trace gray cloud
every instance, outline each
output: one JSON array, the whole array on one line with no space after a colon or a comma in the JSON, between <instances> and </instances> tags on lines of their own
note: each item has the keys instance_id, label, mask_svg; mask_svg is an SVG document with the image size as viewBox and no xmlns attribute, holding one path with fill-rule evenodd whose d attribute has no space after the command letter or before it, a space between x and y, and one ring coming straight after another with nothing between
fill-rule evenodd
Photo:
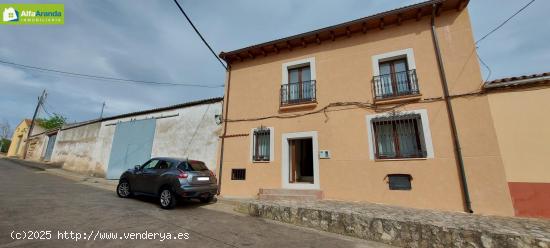
<instances>
[{"instance_id":1,"label":"gray cloud","mask_svg":"<svg viewBox=\"0 0 550 248\"><path fill-rule=\"evenodd\" d=\"M64 3L66 12L65 26L0 26L0 59L26 64L81 73L152 81L173 82L198 82L215 85L223 84L225 74L223 69L204 46L171 1L119 0L115 1L65 0L60 2ZM350 20L421 1L417 0L377 1L352 0L340 1L287 0L271 1L238 0L228 1L202 1L180 0L180 2L206 38L217 51L226 51L299 33ZM106 114L111 115L210 97L222 96L223 89L215 89L151 86L139 86L56 75L0 65L0 118L7 118L13 127L22 119L31 116L37 97L43 89L48 89L48 107L50 111L64 114L72 121L79 121L98 117L103 100L107 102ZM548 46L550 19L546 18L545 10L550 8L550 1L537 1L532 6L502 29L480 44L479 53L493 70L492 78L545 71L550 57ZM469 6L476 37L480 37L518 9L526 1L502 0L472 1Z\"/></svg>"}]
</instances>

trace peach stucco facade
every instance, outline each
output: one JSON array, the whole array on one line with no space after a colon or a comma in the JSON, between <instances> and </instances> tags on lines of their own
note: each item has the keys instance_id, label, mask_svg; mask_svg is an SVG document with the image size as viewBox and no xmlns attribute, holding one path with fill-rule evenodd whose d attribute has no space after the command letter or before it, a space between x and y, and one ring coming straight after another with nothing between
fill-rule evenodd
<instances>
[{"instance_id":1,"label":"peach stucco facade","mask_svg":"<svg viewBox=\"0 0 550 248\"><path fill-rule=\"evenodd\" d=\"M510 188L516 215L521 216L550 218L550 175L548 171L549 165L547 156L550 152L550 117L546 114L549 100L550 88L532 88L513 90L515 89L499 91L489 95L489 99L496 132L508 183Z\"/></svg>"},{"instance_id":2,"label":"peach stucco facade","mask_svg":"<svg viewBox=\"0 0 550 248\"><path fill-rule=\"evenodd\" d=\"M313 151L330 150L330 158L313 157L318 167L315 184L323 193L325 199L372 202L419 208L464 211L464 199L453 144L449 119L445 103L431 31L430 16L415 20L408 20L399 25L390 25L378 30L370 30L365 34L360 33L298 48L263 57L232 63L229 75L231 89L225 94L227 127L225 131L221 195L227 197L256 197L260 188L274 189L285 188L285 153L287 138L302 134L315 135ZM371 108L354 105L328 108L324 111L291 118L276 118L281 116L298 115L317 111L332 103L357 102L369 107L373 102L372 80L374 75L373 56L404 50L412 51L421 97L410 102L398 102L376 106L382 108L397 106L396 112L425 112L427 131L423 136L431 136L428 145L432 155L425 158L383 160L373 159L369 148L373 139L369 132L368 116L380 114ZM456 98L452 100L462 149L469 191L474 212L482 214L510 215L514 213L487 95L473 98ZM436 31L439 38L443 62L451 96L479 90L482 81L479 65L477 61L468 11L446 11L436 18ZM281 109L279 91L284 80L284 64L300 60L314 61L312 72L316 81L316 103L293 109ZM260 126L271 127L274 142L271 161L251 162L251 130ZM412 189L406 191L388 190L387 174L410 174ZM232 180L230 171L235 168L246 169L246 180ZM259 117L272 117L260 120L245 120Z\"/></svg>"}]
</instances>

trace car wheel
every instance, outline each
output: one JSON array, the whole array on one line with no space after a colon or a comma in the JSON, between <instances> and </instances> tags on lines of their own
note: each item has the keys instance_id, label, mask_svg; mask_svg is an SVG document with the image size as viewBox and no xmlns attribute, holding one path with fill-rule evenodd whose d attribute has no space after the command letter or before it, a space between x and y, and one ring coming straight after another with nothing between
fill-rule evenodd
<instances>
[{"instance_id":1,"label":"car wheel","mask_svg":"<svg viewBox=\"0 0 550 248\"><path fill-rule=\"evenodd\" d=\"M166 209L171 209L175 207L176 205L176 196L170 189L166 188L164 189L162 189L160 195L159 199L161 208Z\"/></svg>"},{"instance_id":2,"label":"car wheel","mask_svg":"<svg viewBox=\"0 0 550 248\"><path fill-rule=\"evenodd\" d=\"M129 183L127 180L124 180L120 181L117 187L117 195L122 198L127 198L131 196L132 194Z\"/></svg>"},{"instance_id":3,"label":"car wheel","mask_svg":"<svg viewBox=\"0 0 550 248\"><path fill-rule=\"evenodd\" d=\"M203 203L209 203L213 201L214 197L215 196L210 196L206 197L202 197L198 199Z\"/></svg>"}]
</instances>

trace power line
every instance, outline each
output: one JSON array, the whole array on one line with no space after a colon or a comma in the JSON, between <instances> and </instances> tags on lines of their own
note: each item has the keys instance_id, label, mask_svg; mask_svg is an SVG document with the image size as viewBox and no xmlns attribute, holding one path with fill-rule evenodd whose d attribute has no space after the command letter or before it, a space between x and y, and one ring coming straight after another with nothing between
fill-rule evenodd
<instances>
[{"instance_id":1,"label":"power line","mask_svg":"<svg viewBox=\"0 0 550 248\"><path fill-rule=\"evenodd\" d=\"M185 17L196 33L201 39L211 52L225 69L228 70L228 68L223 62L217 55L215 52L207 42L196 27L190 19L186 13L180 5L177 0L174 0L174 2Z\"/></svg>"},{"instance_id":2,"label":"power line","mask_svg":"<svg viewBox=\"0 0 550 248\"><path fill-rule=\"evenodd\" d=\"M54 111L53 113L55 113L55 110L56 110L53 106L48 103L48 101L44 100L46 101L43 101L44 104L48 106L49 109L53 109Z\"/></svg>"},{"instance_id":3,"label":"power line","mask_svg":"<svg viewBox=\"0 0 550 248\"><path fill-rule=\"evenodd\" d=\"M60 114L61 113L56 113L56 109L51 106L45 98L44 100L41 105L41 106L44 111L50 118Z\"/></svg>"},{"instance_id":4,"label":"power line","mask_svg":"<svg viewBox=\"0 0 550 248\"><path fill-rule=\"evenodd\" d=\"M476 54L479 60L484 67L488 70L488 74L484 82L483 83L488 81L489 80L492 73L492 70L491 69L484 61L479 55L476 51Z\"/></svg>"},{"instance_id":5,"label":"power line","mask_svg":"<svg viewBox=\"0 0 550 248\"><path fill-rule=\"evenodd\" d=\"M3 60L0 60L0 63L14 66L26 69L36 70L38 71L55 73L63 75L76 77L97 80L104 80L121 83L139 84L146 85L182 86L187 87L215 88L220 88L225 86L223 85L207 85L192 83L178 83L164 82L150 81L129 79L110 77L70 72L40 67L21 64Z\"/></svg>"},{"instance_id":6,"label":"power line","mask_svg":"<svg viewBox=\"0 0 550 248\"><path fill-rule=\"evenodd\" d=\"M521 12L533 3L536 1L534 0L532 0L524 6L511 16L495 28L481 38L475 43L476 45L483 40L493 33L500 29L503 26Z\"/></svg>"},{"instance_id":7,"label":"power line","mask_svg":"<svg viewBox=\"0 0 550 248\"><path fill-rule=\"evenodd\" d=\"M48 111L44 105L41 105L42 109L48 116L49 118L50 116L50 118L54 116Z\"/></svg>"}]
</instances>

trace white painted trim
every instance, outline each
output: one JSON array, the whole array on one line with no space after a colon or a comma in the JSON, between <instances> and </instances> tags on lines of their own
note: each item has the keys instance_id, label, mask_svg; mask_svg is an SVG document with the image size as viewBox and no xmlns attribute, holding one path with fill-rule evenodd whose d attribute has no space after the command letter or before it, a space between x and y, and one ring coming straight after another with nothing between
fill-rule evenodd
<instances>
[{"instance_id":1,"label":"white painted trim","mask_svg":"<svg viewBox=\"0 0 550 248\"><path fill-rule=\"evenodd\" d=\"M394 51L382 54L372 56L372 64L373 74L374 76L378 76L380 75L379 64L381 62L401 57L406 57L408 65L409 70L417 69L416 68L416 66L414 56L414 52L412 48L407 48L407 49L396 51Z\"/></svg>"},{"instance_id":2,"label":"white painted trim","mask_svg":"<svg viewBox=\"0 0 550 248\"><path fill-rule=\"evenodd\" d=\"M301 66L309 64L311 73L311 80L316 80L316 70L315 57L311 57L309 58L302 59L300 60L292 61L285 63L282 64L282 84L288 84L288 69L290 69Z\"/></svg>"},{"instance_id":3,"label":"white painted trim","mask_svg":"<svg viewBox=\"0 0 550 248\"><path fill-rule=\"evenodd\" d=\"M317 131L311 131L307 132L286 133L282 135L282 160L281 164L282 176L282 188L289 189L320 189L319 172L319 157L318 140L318 136ZM306 183L289 183L289 172L290 166L289 161L289 144L288 140L293 139L297 139L300 138L311 138L312 140L313 160L314 184Z\"/></svg>"},{"instance_id":4,"label":"white painted trim","mask_svg":"<svg viewBox=\"0 0 550 248\"><path fill-rule=\"evenodd\" d=\"M258 129L259 128L252 128L250 132L250 136L249 140L250 146L249 144L250 150L249 161L253 163L264 163L268 161L253 161L252 156L253 158L254 151L253 146L254 148L254 131ZM275 155L274 150L274 138L275 134L274 129L273 127L265 127L268 128L270 131L270 158L269 162L273 162L274 160Z\"/></svg>"},{"instance_id":5,"label":"white painted trim","mask_svg":"<svg viewBox=\"0 0 550 248\"><path fill-rule=\"evenodd\" d=\"M420 114L422 124L425 148L427 153L427 159L434 159L434 151L432 141L431 133L429 123L428 114L426 109L418 109L420 110L403 111L399 113L406 114ZM380 114L374 114L366 116L367 127L369 150L369 154L370 160L375 160L374 150L374 143L373 139L374 131L372 125L372 119L379 117L389 116L389 113L382 113Z\"/></svg>"}]
</instances>

